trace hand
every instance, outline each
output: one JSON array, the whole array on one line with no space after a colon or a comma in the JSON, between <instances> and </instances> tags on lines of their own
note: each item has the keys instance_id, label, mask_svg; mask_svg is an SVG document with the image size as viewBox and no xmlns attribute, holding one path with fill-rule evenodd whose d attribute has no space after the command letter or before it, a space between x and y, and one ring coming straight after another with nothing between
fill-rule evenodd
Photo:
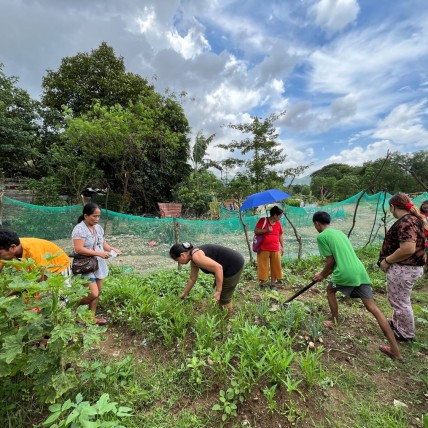
<instances>
[{"instance_id":1,"label":"hand","mask_svg":"<svg viewBox=\"0 0 428 428\"><path fill-rule=\"evenodd\" d=\"M109 252L105 251L99 253L99 257L104 258L102 259L107 259L111 256Z\"/></svg>"},{"instance_id":2,"label":"hand","mask_svg":"<svg viewBox=\"0 0 428 428\"><path fill-rule=\"evenodd\" d=\"M115 253L116 252L117 255L121 255L122 254L120 250L116 248L111 247L111 251L112 249Z\"/></svg>"},{"instance_id":3,"label":"hand","mask_svg":"<svg viewBox=\"0 0 428 428\"><path fill-rule=\"evenodd\" d=\"M384 260L386 259L383 259L380 264L380 267L382 271L386 273L390 265Z\"/></svg>"},{"instance_id":4,"label":"hand","mask_svg":"<svg viewBox=\"0 0 428 428\"><path fill-rule=\"evenodd\" d=\"M282 246L280 252L281 252L281 256L285 255L284 254L284 249Z\"/></svg>"},{"instance_id":5,"label":"hand","mask_svg":"<svg viewBox=\"0 0 428 428\"><path fill-rule=\"evenodd\" d=\"M215 291L213 294L213 299L217 302L221 301L220 300L221 291Z\"/></svg>"},{"instance_id":6,"label":"hand","mask_svg":"<svg viewBox=\"0 0 428 428\"><path fill-rule=\"evenodd\" d=\"M318 281L317 282L324 280L322 279L325 279L323 274L322 273L318 273L316 274L312 277L313 282L314 281Z\"/></svg>"}]
</instances>

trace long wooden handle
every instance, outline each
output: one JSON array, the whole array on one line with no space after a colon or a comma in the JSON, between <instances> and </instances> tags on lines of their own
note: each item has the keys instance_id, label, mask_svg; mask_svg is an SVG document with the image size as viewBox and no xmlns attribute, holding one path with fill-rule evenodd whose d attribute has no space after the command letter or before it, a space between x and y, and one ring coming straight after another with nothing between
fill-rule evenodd
<instances>
[{"instance_id":1,"label":"long wooden handle","mask_svg":"<svg viewBox=\"0 0 428 428\"><path fill-rule=\"evenodd\" d=\"M319 281L312 281L311 283L304 287L296 293L291 297L284 302L284 303L288 303L290 302L306 291L318 282Z\"/></svg>"}]
</instances>

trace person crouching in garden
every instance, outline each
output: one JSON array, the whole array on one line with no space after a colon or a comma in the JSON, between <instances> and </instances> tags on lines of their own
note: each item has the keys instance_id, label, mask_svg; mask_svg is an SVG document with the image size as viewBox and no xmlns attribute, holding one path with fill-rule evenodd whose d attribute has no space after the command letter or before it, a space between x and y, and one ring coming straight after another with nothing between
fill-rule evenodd
<instances>
[{"instance_id":1,"label":"person crouching in garden","mask_svg":"<svg viewBox=\"0 0 428 428\"><path fill-rule=\"evenodd\" d=\"M85 256L93 256L97 258L98 262L98 268L93 272L86 273L81 275L83 279L87 280L87 285L90 293L79 303L84 306L86 303L95 315L104 278L108 277L108 266L105 260L112 256L112 251L119 255L121 251L109 245L104 239L104 229L98 224L101 214L101 210L99 206L93 203L89 203L84 206L82 215L78 218L78 223L74 228L72 232L73 249L75 254ZM103 318L95 318L97 325L105 325L108 321Z\"/></svg>"},{"instance_id":2,"label":"person crouching in garden","mask_svg":"<svg viewBox=\"0 0 428 428\"><path fill-rule=\"evenodd\" d=\"M380 345L379 350L391 358L402 361L401 353L391 328L386 317L377 306L373 298L370 278L369 277L364 266L357 256L348 238L343 232L330 227L331 216L327 212L319 211L313 215L313 220L314 226L319 233L317 239L320 255L325 257L326 261L323 270L312 277L313 281L320 281L326 279L331 273L332 275L327 287L327 299L334 322L338 322L338 305L336 296L337 290L349 297L354 298L360 298L368 311L375 317L378 324L388 341L389 345ZM328 328L333 326L332 322L326 321L325 324Z\"/></svg>"},{"instance_id":3,"label":"person crouching in garden","mask_svg":"<svg viewBox=\"0 0 428 428\"><path fill-rule=\"evenodd\" d=\"M270 285L270 290L276 290L276 285L282 284L283 277L281 263L281 257L284 253L283 229L281 223L281 219L284 211L277 206L270 208L270 216L259 219L253 232L257 235L263 235L263 240L261 244L261 251L257 253L257 270L260 286L263 287L268 284L269 270L269 263L271 276Z\"/></svg>"},{"instance_id":4,"label":"person crouching in garden","mask_svg":"<svg viewBox=\"0 0 428 428\"><path fill-rule=\"evenodd\" d=\"M380 267L386 274L388 299L393 309L393 313L390 324L398 341L412 341L415 336L415 324L413 311L411 303L411 292L414 284L423 275L423 267L426 261L425 244L425 238L424 234L426 223L426 219L413 204L407 195L399 193L389 199L390 212L397 220L387 232L381 249L380 258L378 263Z\"/></svg>"},{"instance_id":5,"label":"person crouching in garden","mask_svg":"<svg viewBox=\"0 0 428 428\"><path fill-rule=\"evenodd\" d=\"M9 260L32 259L35 263L34 269L40 269L40 282L46 279L45 271L56 273L60 273L65 276L70 276L70 260L64 250L52 242L47 240L36 238L21 238L13 231L2 229L0 232L0 260ZM5 265L0 262L0 273ZM15 266L11 265L15 268L20 269L19 265ZM15 292L11 292L10 295L16 294Z\"/></svg>"},{"instance_id":6,"label":"person crouching in garden","mask_svg":"<svg viewBox=\"0 0 428 428\"><path fill-rule=\"evenodd\" d=\"M215 277L214 284L215 290L213 294L213 299L218 303L220 307L225 307L230 315L232 311L232 296L239 281L244 267L244 257L238 252L229 248L213 244L207 244L196 247L189 243L185 242L180 244L176 244L172 246L169 253L171 258L181 264L191 263L190 276L184 289L181 295L182 300L187 297L197 280L200 270Z\"/></svg>"}]
</instances>

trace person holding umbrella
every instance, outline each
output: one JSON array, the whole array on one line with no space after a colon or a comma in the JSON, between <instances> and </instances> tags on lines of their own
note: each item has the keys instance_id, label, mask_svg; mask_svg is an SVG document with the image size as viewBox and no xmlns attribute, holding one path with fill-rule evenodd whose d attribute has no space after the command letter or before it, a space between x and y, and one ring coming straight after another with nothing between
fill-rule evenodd
<instances>
[{"instance_id":1,"label":"person holding umbrella","mask_svg":"<svg viewBox=\"0 0 428 428\"><path fill-rule=\"evenodd\" d=\"M270 208L270 216L266 218L260 218L255 227L254 232L257 235L263 235L263 240L261 244L261 250L257 254L257 267L258 277L261 288L268 284L269 269L270 264L270 274L271 278L270 287L271 290L276 290L276 281L282 284L283 277L281 263L281 257L284 253L283 229L281 223L281 219L284 211L277 206Z\"/></svg>"}]
</instances>

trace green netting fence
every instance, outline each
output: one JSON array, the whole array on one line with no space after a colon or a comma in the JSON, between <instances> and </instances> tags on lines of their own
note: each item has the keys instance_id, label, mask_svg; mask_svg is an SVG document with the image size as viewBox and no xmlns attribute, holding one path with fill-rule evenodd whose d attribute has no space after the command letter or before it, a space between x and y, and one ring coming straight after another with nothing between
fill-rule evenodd
<instances>
[{"instance_id":1,"label":"green netting fence","mask_svg":"<svg viewBox=\"0 0 428 428\"><path fill-rule=\"evenodd\" d=\"M122 214L107 210L102 210L101 224L105 230L107 241L122 250L123 255L114 263L142 271L175 265L168 255L169 247L177 241L189 241L196 245L206 243L216 243L233 248L249 259L249 252L239 212L220 208L220 220L188 220L180 218L149 218ZM353 227L350 238L355 248L361 248L369 242L380 243L384 236L384 228L381 219L385 207L387 226L390 226L394 220L389 213L387 201L392 195L383 193L371 195L361 192L341 202L320 206L310 205L302 208L290 206L284 206L288 217L296 229L302 240L303 256L317 254L316 233L312 223L312 216L315 211L322 210L329 212L332 217L332 226L347 233ZM72 249L71 232L82 212L82 206L47 207L30 204L3 197L0 206L0 219L2 227L16 231L20 237L37 237L54 241L69 253ZM298 246L293 230L284 217L283 222L286 251L284 258L297 258ZM251 241L255 224L266 212L263 208L256 216L252 210L242 212L242 219L248 229L248 236ZM418 206L428 198L428 192L413 198L413 203ZM358 203L357 215L353 226L354 213Z\"/></svg>"}]
</instances>

